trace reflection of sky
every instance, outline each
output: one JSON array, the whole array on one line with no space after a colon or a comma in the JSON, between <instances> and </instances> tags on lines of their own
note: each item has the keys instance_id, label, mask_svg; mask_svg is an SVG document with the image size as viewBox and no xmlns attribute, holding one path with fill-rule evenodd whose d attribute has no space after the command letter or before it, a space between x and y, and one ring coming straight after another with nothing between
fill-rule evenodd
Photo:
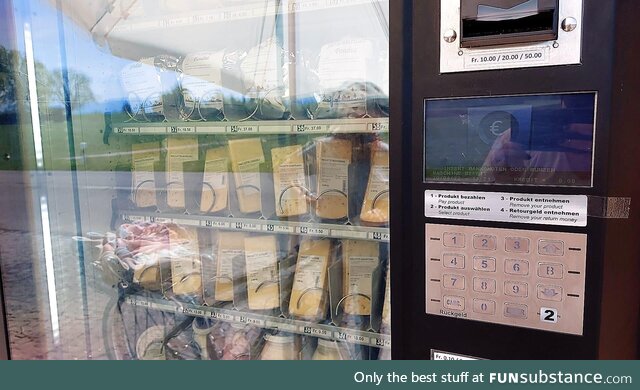
<instances>
[{"instance_id":1,"label":"reflection of sky","mask_svg":"<svg viewBox=\"0 0 640 390\"><path fill-rule=\"evenodd\" d=\"M191 52L205 50L248 50L260 42L265 31L273 31L273 15L264 19L238 20L231 23L220 23L136 32L119 36L114 30L110 39L111 48L100 48L94 41L88 31L65 15L63 21L66 50L66 61L68 68L88 76L91 81L91 88L98 103L120 101L124 95L119 78L121 69L133 59L164 52L181 56ZM301 13L297 15L297 50L311 53L312 60L317 57L322 45L348 37L360 37L377 41L376 51L386 49L387 41L371 3L364 2L357 6ZM22 23L30 21L32 28L35 58L51 71L62 67L60 38L58 31L58 12L54 6L57 0L13 0L17 21L18 49L23 47ZM381 71L369 79L386 90L389 77L381 77ZM159 9L158 4L151 8L148 1L139 1L144 7L137 11L149 18L151 10ZM85 5L79 0L62 2L66 4L65 12L78 11L69 7ZM201 1L217 11L222 3L215 1ZM163 15L171 15L176 11L160 10ZM194 10L186 13L192 16L202 12ZM388 12L388 3L384 2L381 8ZM333 28L327 29L328 24ZM302 83L297 87L302 88Z\"/></svg>"},{"instance_id":2,"label":"reflection of sky","mask_svg":"<svg viewBox=\"0 0 640 390\"><path fill-rule=\"evenodd\" d=\"M107 50L102 50L96 45L88 32L79 27L65 16L63 16L64 32L66 40L67 62L68 68L87 75L91 81L91 88L98 103L120 99L122 94L119 82L110 77L114 69L120 69L127 61L111 56ZM31 23L32 29L35 59L44 64L50 70L62 68L61 56L60 37L58 30L58 12L50 2L43 0L32 0L30 1L14 1L16 20ZM22 26L18 24L17 29L18 48L22 51L24 38Z\"/></svg>"}]
</instances>

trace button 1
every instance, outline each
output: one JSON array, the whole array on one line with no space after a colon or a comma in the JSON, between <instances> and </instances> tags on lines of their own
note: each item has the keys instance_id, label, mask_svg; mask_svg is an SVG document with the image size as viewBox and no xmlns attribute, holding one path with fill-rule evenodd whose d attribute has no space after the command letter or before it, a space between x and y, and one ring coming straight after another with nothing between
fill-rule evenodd
<instances>
[{"instance_id":1,"label":"button 1","mask_svg":"<svg viewBox=\"0 0 640 390\"><path fill-rule=\"evenodd\" d=\"M442 280L444 288L448 289L463 290L465 289L465 277L460 275L456 275L444 274Z\"/></svg>"},{"instance_id":2,"label":"button 1","mask_svg":"<svg viewBox=\"0 0 640 390\"><path fill-rule=\"evenodd\" d=\"M473 311L477 313L482 314L495 315L496 303L497 302L490 300L474 299L473 306Z\"/></svg>"},{"instance_id":3,"label":"button 1","mask_svg":"<svg viewBox=\"0 0 640 390\"><path fill-rule=\"evenodd\" d=\"M523 319L527 319L528 315L528 307L525 305L516 304L512 303L504 303L504 317Z\"/></svg>"},{"instance_id":4,"label":"button 1","mask_svg":"<svg viewBox=\"0 0 640 390\"><path fill-rule=\"evenodd\" d=\"M564 256L564 242L560 241L550 240L538 240L538 252L540 255L553 256Z\"/></svg>"},{"instance_id":5,"label":"button 1","mask_svg":"<svg viewBox=\"0 0 640 390\"><path fill-rule=\"evenodd\" d=\"M446 309L462 311L465 309L465 300L463 297L455 296L444 296L443 299L443 305Z\"/></svg>"},{"instance_id":6,"label":"button 1","mask_svg":"<svg viewBox=\"0 0 640 390\"><path fill-rule=\"evenodd\" d=\"M496 291L496 280L492 279L482 278L473 278L473 287L474 291L481 293L494 294Z\"/></svg>"},{"instance_id":7,"label":"button 1","mask_svg":"<svg viewBox=\"0 0 640 390\"><path fill-rule=\"evenodd\" d=\"M464 248L465 246L465 235L462 233L444 233L443 238L443 245L446 247L460 248Z\"/></svg>"},{"instance_id":8,"label":"button 1","mask_svg":"<svg viewBox=\"0 0 640 390\"><path fill-rule=\"evenodd\" d=\"M511 259L505 259L505 268L504 273L512 275L525 276L529 274L529 262L525 260Z\"/></svg>"},{"instance_id":9,"label":"button 1","mask_svg":"<svg viewBox=\"0 0 640 390\"><path fill-rule=\"evenodd\" d=\"M496 272L496 259L492 257L483 257L477 256L473 258L474 266L474 270L482 272Z\"/></svg>"},{"instance_id":10,"label":"button 1","mask_svg":"<svg viewBox=\"0 0 640 390\"><path fill-rule=\"evenodd\" d=\"M465 267L465 256L461 254L443 254L443 266L446 268L460 269L464 269Z\"/></svg>"},{"instance_id":11,"label":"button 1","mask_svg":"<svg viewBox=\"0 0 640 390\"><path fill-rule=\"evenodd\" d=\"M538 276L542 278L553 279L563 279L564 267L562 264L554 263L538 263Z\"/></svg>"},{"instance_id":12,"label":"button 1","mask_svg":"<svg viewBox=\"0 0 640 390\"><path fill-rule=\"evenodd\" d=\"M537 287L537 298L541 300L560 302L563 298L563 288L559 286L546 285L539 284Z\"/></svg>"},{"instance_id":13,"label":"button 1","mask_svg":"<svg viewBox=\"0 0 640 390\"><path fill-rule=\"evenodd\" d=\"M497 246L497 240L496 236L486 235L474 235L473 240L473 245L474 249L483 250L496 250Z\"/></svg>"},{"instance_id":14,"label":"button 1","mask_svg":"<svg viewBox=\"0 0 640 390\"><path fill-rule=\"evenodd\" d=\"M505 252L522 253L529 253L530 244L530 240L528 238L514 237L506 237L505 240Z\"/></svg>"},{"instance_id":15,"label":"button 1","mask_svg":"<svg viewBox=\"0 0 640 390\"><path fill-rule=\"evenodd\" d=\"M528 297L528 284L523 282L505 281L504 284L504 294L508 296L522 298Z\"/></svg>"}]
</instances>

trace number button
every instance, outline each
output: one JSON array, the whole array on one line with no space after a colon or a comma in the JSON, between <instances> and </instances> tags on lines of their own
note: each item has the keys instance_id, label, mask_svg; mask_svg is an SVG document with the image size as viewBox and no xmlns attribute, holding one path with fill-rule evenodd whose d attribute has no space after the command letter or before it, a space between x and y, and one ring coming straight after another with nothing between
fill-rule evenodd
<instances>
[{"instance_id":1,"label":"number button","mask_svg":"<svg viewBox=\"0 0 640 390\"><path fill-rule=\"evenodd\" d=\"M443 254L443 266L446 268L460 269L464 269L465 267L465 256L460 254Z\"/></svg>"},{"instance_id":2,"label":"number button","mask_svg":"<svg viewBox=\"0 0 640 390\"><path fill-rule=\"evenodd\" d=\"M443 279L442 282L445 289L464 290L465 288L465 277L460 275L454 275L446 274L448 275L443 275Z\"/></svg>"},{"instance_id":3,"label":"number button","mask_svg":"<svg viewBox=\"0 0 640 390\"><path fill-rule=\"evenodd\" d=\"M461 233L444 233L443 238L443 245L446 247L460 248L464 248L465 246L465 235Z\"/></svg>"},{"instance_id":4,"label":"number button","mask_svg":"<svg viewBox=\"0 0 640 390\"><path fill-rule=\"evenodd\" d=\"M491 257L474 257L474 270L482 272L496 272L496 259Z\"/></svg>"},{"instance_id":5,"label":"number button","mask_svg":"<svg viewBox=\"0 0 640 390\"><path fill-rule=\"evenodd\" d=\"M495 313L496 305L496 301L478 299L474 299L473 306L473 311L480 314L494 315Z\"/></svg>"},{"instance_id":6,"label":"number button","mask_svg":"<svg viewBox=\"0 0 640 390\"><path fill-rule=\"evenodd\" d=\"M528 315L528 308L526 305L522 305L511 303L505 303L504 308L504 316L510 318L527 319Z\"/></svg>"},{"instance_id":7,"label":"number button","mask_svg":"<svg viewBox=\"0 0 640 390\"><path fill-rule=\"evenodd\" d=\"M474 249L483 250L496 250L497 246L497 240L496 236L484 235L474 235L473 239L473 243Z\"/></svg>"},{"instance_id":8,"label":"number button","mask_svg":"<svg viewBox=\"0 0 640 390\"><path fill-rule=\"evenodd\" d=\"M530 241L528 238L512 237L507 237L505 240L505 252L522 253L529 253Z\"/></svg>"},{"instance_id":9,"label":"number button","mask_svg":"<svg viewBox=\"0 0 640 390\"><path fill-rule=\"evenodd\" d=\"M557 309L549 308L544 308L544 307L540 309L540 319L542 322L553 323L557 323L558 321L558 311Z\"/></svg>"},{"instance_id":10,"label":"number button","mask_svg":"<svg viewBox=\"0 0 640 390\"><path fill-rule=\"evenodd\" d=\"M444 296L443 299L443 305L446 309L462 311L465 309L465 300L463 297L455 296Z\"/></svg>"},{"instance_id":11,"label":"number button","mask_svg":"<svg viewBox=\"0 0 640 390\"><path fill-rule=\"evenodd\" d=\"M562 264L554 263L538 263L538 276L542 278L551 279L562 279L564 272L564 267Z\"/></svg>"},{"instance_id":12,"label":"number button","mask_svg":"<svg viewBox=\"0 0 640 390\"><path fill-rule=\"evenodd\" d=\"M524 298L528 297L528 283L509 281L504 282L504 294L513 297Z\"/></svg>"},{"instance_id":13,"label":"number button","mask_svg":"<svg viewBox=\"0 0 640 390\"><path fill-rule=\"evenodd\" d=\"M540 255L551 256L564 256L564 242L560 241L550 240L540 240L538 243L538 252Z\"/></svg>"},{"instance_id":14,"label":"number button","mask_svg":"<svg viewBox=\"0 0 640 390\"><path fill-rule=\"evenodd\" d=\"M481 293L494 294L496 291L496 280L492 279L480 278L474 278L473 285L474 291Z\"/></svg>"},{"instance_id":15,"label":"number button","mask_svg":"<svg viewBox=\"0 0 640 390\"><path fill-rule=\"evenodd\" d=\"M529 274L529 262L525 260L510 259L506 259L505 264L505 273L512 275L525 276Z\"/></svg>"},{"instance_id":16,"label":"number button","mask_svg":"<svg viewBox=\"0 0 640 390\"><path fill-rule=\"evenodd\" d=\"M563 288L559 286L543 285L539 284L537 287L537 298L541 300L550 301L561 302L563 297Z\"/></svg>"}]
</instances>

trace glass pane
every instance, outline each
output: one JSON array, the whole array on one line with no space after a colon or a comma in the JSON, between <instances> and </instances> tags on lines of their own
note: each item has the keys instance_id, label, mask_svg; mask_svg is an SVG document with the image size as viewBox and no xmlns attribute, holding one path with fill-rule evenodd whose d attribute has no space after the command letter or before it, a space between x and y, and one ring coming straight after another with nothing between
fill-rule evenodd
<instances>
[{"instance_id":1,"label":"glass pane","mask_svg":"<svg viewBox=\"0 0 640 390\"><path fill-rule=\"evenodd\" d=\"M27 290L21 275L3 274L9 309L11 352L18 358L111 359L379 359L390 358L389 205L388 1L357 0L327 1L225 0L189 1L121 1L111 8L104 2L30 0L14 4L15 20L17 55L24 63L25 101L16 100L24 114L16 120L24 157L30 212L26 230L34 234L28 245L35 247ZM27 321L10 316L25 310L18 305L20 293L31 298L39 328L36 339L46 341L39 354L18 346ZM19 259L18 254L2 255L3 266Z\"/></svg>"}]
</instances>

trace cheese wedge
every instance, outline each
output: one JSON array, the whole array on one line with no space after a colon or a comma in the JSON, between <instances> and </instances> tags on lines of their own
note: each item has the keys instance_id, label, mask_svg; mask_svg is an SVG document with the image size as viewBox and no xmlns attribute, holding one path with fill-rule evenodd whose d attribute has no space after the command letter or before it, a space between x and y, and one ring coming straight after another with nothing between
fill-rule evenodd
<instances>
[{"instance_id":1,"label":"cheese wedge","mask_svg":"<svg viewBox=\"0 0 640 390\"><path fill-rule=\"evenodd\" d=\"M210 149L206 151L203 181L203 185L200 204L200 211L204 213L214 213L228 208L228 189L229 161L228 152L226 147L219 147L221 148Z\"/></svg>"},{"instance_id":2,"label":"cheese wedge","mask_svg":"<svg viewBox=\"0 0 640 390\"><path fill-rule=\"evenodd\" d=\"M317 320L324 316L326 310L327 296L327 272L331 259L331 241L327 239L304 239L300 245L296 266L289 308L290 314L296 317L308 320Z\"/></svg>"},{"instance_id":3,"label":"cheese wedge","mask_svg":"<svg viewBox=\"0 0 640 390\"><path fill-rule=\"evenodd\" d=\"M200 296L202 291L201 261L200 261L197 229L192 227L186 228L180 227L176 225L171 225L169 237L169 246L171 262L171 267L172 289L174 294L181 295Z\"/></svg>"},{"instance_id":4,"label":"cheese wedge","mask_svg":"<svg viewBox=\"0 0 640 390\"><path fill-rule=\"evenodd\" d=\"M280 286L278 266L276 235L265 236L245 237L244 243L246 267L248 307L252 310L268 310L275 309L280 307Z\"/></svg>"},{"instance_id":5,"label":"cheese wedge","mask_svg":"<svg viewBox=\"0 0 640 390\"><path fill-rule=\"evenodd\" d=\"M265 161L261 138L248 138L250 139L229 140L229 153L231 161L240 211L246 214L261 212L262 208L261 197L261 188L260 167Z\"/></svg>"},{"instance_id":6,"label":"cheese wedge","mask_svg":"<svg viewBox=\"0 0 640 390\"><path fill-rule=\"evenodd\" d=\"M302 146L298 145L294 145L280 148L275 148L271 150L273 167L274 185L276 215L279 217L286 217L302 215L308 213L308 207L305 194L307 189Z\"/></svg>"},{"instance_id":7,"label":"cheese wedge","mask_svg":"<svg viewBox=\"0 0 640 390\"><path fill-rule=\"evenodd\" d=\"M369 225L385 225L389 223L389 152L388 145L382 142L377 142L372 146L371 162L371 166L368 183L360 216L362 223Z\"/></svg>"},{"instance_id":8,"label":"cheese wedge","mask_svg":"<svg viewBox=\"0 0 640 390\"><path fill-rule=\"evenodd\" d=\"M372 278L373 271L379 264L379 246L378 242L349 240L344 240L342 248L343 272L343 284L344 308L344 312L351 315L358 315L365 316L371 314Z\"/></svg>"},{"instance_id":9,"label":"cheese wedge","mask_svg":"<svg viewBox=\"0 0 640 390\"><path fill-rule=\"evenodd\" d=\"M157 206L155 178L154 175L154 164L160 160L160 144L156 142L132 144L132 196L135 206L143 208L148 207Z\"/></svg>"},{"instance_id":10,"label":"cheese wedge","mask_svg":"<svg viewBox=\"0 0 640 390\"><path fill-rule=\"evenodd\" d=\"M218 234L216 274L216 280L214 298L217 301L233 301L234 296L233 291L233 275L232 270L233 260L239 256L244 258L244 244L245 234L234 232L221 232Z\"/></svg>"},{"instance_id":11,"label":"cheese wedge","mask_svg":"<svg viewBox=\"0 0 640 390\"><path fill-rule=\"evenodd\" d=\"M319 218L336 220L348 217L349 179L349 168L352 158L352 144L350 140L339 139L335 138L325 138L316 140L317 174L317 199L315 209L316 214Z\"/></svg>"},{"instance_id":12,"label":"cheese wedge","mask_svg":"<svg viewBox=\"0 0 640 390\"><path fill-rule=\"evenodd\" d=\"M198 142L197 137L168 137L167 142L166 169L167 195L167 205L171 208L177 208L181 209L185 208L185 197L184 174L183 163L198 160Z\"/></svg>"}]
</instances>

